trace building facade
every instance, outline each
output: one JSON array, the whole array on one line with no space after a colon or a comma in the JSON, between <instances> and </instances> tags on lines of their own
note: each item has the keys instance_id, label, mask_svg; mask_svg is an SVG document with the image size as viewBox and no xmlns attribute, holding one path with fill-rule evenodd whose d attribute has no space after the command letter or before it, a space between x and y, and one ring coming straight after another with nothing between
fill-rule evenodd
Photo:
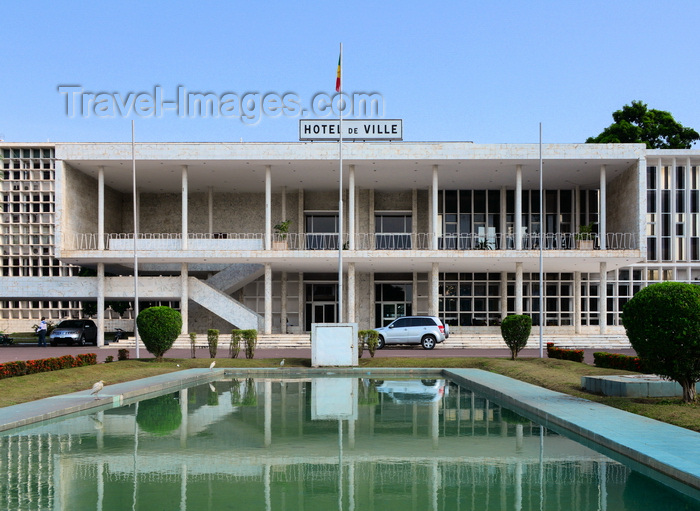
<instances>
[{"instance_id":1,"label":"building facade","mask_svg":"<svg viewBox=\"0 0 700 511\"><path fill-rule=\"evenodd\" d=\"M172 304L184 315L183 333L210 329L255 328L264 333L300 333L310 331L312 322L356 321L361 328L377 327L406 314L437 314L457 333L495 331L506 314L526 313L539 325L540 260L544 279L543 316L547 329L581 335L624 334L620 321L621 307L635 292L650 283L666 280L695 281L700 277L699 192L700 150L649 150L638 144L560 144L543 146L542 202L541 206L538 145L481 145L468 143L358 142L344 143L342 201L339 196L338 143L294 143L169 143L135 144L135 174L130 144L86 143L46 144L7 144L3 147L2 288L0 329L15 331L44 315L57 319L85 314L85 303L93 304L102 331L105 327L105 304L114 301ZM92 276L78 276L78 269L92 269ZM578 234L589 226L592 234Z\"/></svg>"}]
</instances>

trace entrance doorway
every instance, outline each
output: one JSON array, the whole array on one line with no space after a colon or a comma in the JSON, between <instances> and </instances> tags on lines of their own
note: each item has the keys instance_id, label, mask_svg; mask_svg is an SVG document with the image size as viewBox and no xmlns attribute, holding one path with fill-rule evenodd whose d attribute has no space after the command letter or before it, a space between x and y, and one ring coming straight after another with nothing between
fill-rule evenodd
<instances>
[{"instance_id":1,"label":"entrance doorway","mask_svg":"<svg viewBox=\"0 0 700 511\"><path fill-rule=\"evenodd\" d=\"M323 283L307 284L306 289L305 325L306 331L311 331L311 325L314 323L333 323L337 322L337 284Z\"/></svg>"}]
</instances>

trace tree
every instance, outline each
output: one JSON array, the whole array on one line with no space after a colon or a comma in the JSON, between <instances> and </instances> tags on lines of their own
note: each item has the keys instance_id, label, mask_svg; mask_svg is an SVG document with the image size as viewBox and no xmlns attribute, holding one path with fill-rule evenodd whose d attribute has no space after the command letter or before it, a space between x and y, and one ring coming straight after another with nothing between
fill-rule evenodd
<instances>
[{"instance_id":1,"label":"tree","mask_svg":"<svg viewBox=\"0 0 700 511\"><path fill-rule=\"evenodd\" d=\"M644 367L650 371L667 379L677 381L682 387L684 401L690 403L696 400L696 384L700 379L700 287L689 283L671 282L663 282L648 286L637 293L623 308L622 321L631 344L640 358Z\"/></svg>"},{"instance_id":2,"label":"tree","mask_svg":"<svg viewBox=\"0 0 700 511\"><path fill-rule=\"evenodd\" d=\"M169 307L161 306L157 306L148 308L140 312L137 318L137 326L143 342L147 350L155 356L157 361L161 361L164 353L171 348L175 340L181 332L182 324L182 318L179 312Z\"/></svg>"},{"instance_id":3,"label":"tree","mask_svg":"<svg viewBox=\"0 0 700 511\"><path fill-rule=\"evenodd\" d=\"M509 315L501 322L501 333L504 340L511 352L511 359L514 360L517 358L517 354L525 347L531 332L532 321L530 316L524 315Z\"/></svg>"},{"instance_id":4,"label":"tree","mask_svg":"<svg viewBox=\"0 0 700 511\"><path fill-rule=\"evenodd\" d=\"M694 142L700 140L700 134L692 128L685 127L676 121L669 112L653 109L649 110L646 104L640 101L632 101L631 105L626 105L620 110L615 111L612 115L615 122L608 127L596 137L589 137L585 143L645 143L648 149L689 149Z\"/></svg>"}]
</instances>

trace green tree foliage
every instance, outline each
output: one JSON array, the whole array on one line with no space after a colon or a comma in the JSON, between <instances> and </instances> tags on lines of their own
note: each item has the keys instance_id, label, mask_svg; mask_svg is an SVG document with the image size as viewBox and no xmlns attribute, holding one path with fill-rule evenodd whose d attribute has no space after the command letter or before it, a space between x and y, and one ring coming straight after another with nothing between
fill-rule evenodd
<instances>
[{"instance_id":1,"label":"green tree foliage","mask_svg":"<svg viewBox=\"0 0 700 511\"><path fill-rule=\"evenodd\" d=\"M638 292L623 308L622 321L631 344L639 356L645 369L671 380L677 381L683 387L683 399L687 402L693 402L697 399L695 385L700 379L700 287L688 283L665 282L650 285Z\"/></svg>"},{"instance_id":2,"label":"green tree foliage","mask_svg":"<svg viewBox=\"0 0 700 511\"><path fill-rule=\"evenodd\" d=\"M145 309L140 312L137 318L137 325L139 333L147 350L156 357L156 361L161 361L164 353L170 349L181 331L182 325L182 318L179 312L169 307L163 306L157 306Z\"/></svg>"},{"instance_id":3,"label":"green tree foliage","mask_svg":"<svg viewBox=\"0 0 700 511\"><path fill-rule=\"evenodd\" d=\"M509 315L501 322L501 333L504 340L511 352L512 361L516 359L518 354L525 346L530 335L532 324L531 316L523 315Z\"/></svg>"},{"instance_id":4,"label":"green tree foliage","mask_svg":"<svg viewBox=\"0 0 700 511\"><path fill-rule=\"evenodd\" d=\"M614 122L596 137L591 137L586 140L587 143L644 143L650 149L689 149L694 142L700 140L700 134L693 129L684 126L677 122L669 112L647 108L646 104L640 101L632 101L631 105L626 105L620 110L614 111L613 116Z\"/></svg>"},{"instance_id":5,"label":"green tree foliage","mask_svg":"<svg viewBox=\"0 0 700 511\"><path fill-rule=\"evenodd\" d=\"M179 402L172 393L146 400L139 403L136 421L138 425L142 430L158 436L166 435L180 427L182 420L182 414Z\"/></svg>"}]
</instances>

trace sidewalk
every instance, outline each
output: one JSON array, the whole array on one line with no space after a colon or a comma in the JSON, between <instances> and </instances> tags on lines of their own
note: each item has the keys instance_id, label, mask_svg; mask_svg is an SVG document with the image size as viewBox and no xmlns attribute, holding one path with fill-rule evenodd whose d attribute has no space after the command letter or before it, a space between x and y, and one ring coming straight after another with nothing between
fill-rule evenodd
<instances>
[{"instance_id":1,"label":"sidewalk","mask_svg":"<svg viewBox=\"0 0 700 511\"><path fill-rule=\"evenodd\" d=\"M75 356L84 353L97 353L97 362L102 362L110 355L117 359L117 352L121 348L118 342L101 348L93 346L73 346L41 347L28 345L8 346L0 346L0 363L12 361L39 359L57 357L68 354ZM374 358L393 357L433 358L462 357L479 357L510 358L510 351L506 349L463 349L443 348L439 346L432 350L425 350L419 347L409 348L402 348L389 347L376 351ZM254 358L258 359L275 358L311 358L311 350L307 348L301 349L257 349ZM609 350L585 349L585 362L593 365L593 353L597 351L604 351L629 355L635 355L634 350ZM190 358L190 349L172 349L165 353L165 358ZM534 358L539 356L539 349L524 349L519 354L519 358ZM209 359L209 353L207 348L198 348L195 353L197 358ZM142 345L139 350L139 358L154 358ZM217 358L227 358L228 348L218 350ZM136 358L136 348L130 346L129 350L131 360ZM369 353L365 350L363 357L369 359ZM244 358L244 353L240 352L239 358ZM546 359L546 348L543 355Z\"/></svg>"}]
</instances>

